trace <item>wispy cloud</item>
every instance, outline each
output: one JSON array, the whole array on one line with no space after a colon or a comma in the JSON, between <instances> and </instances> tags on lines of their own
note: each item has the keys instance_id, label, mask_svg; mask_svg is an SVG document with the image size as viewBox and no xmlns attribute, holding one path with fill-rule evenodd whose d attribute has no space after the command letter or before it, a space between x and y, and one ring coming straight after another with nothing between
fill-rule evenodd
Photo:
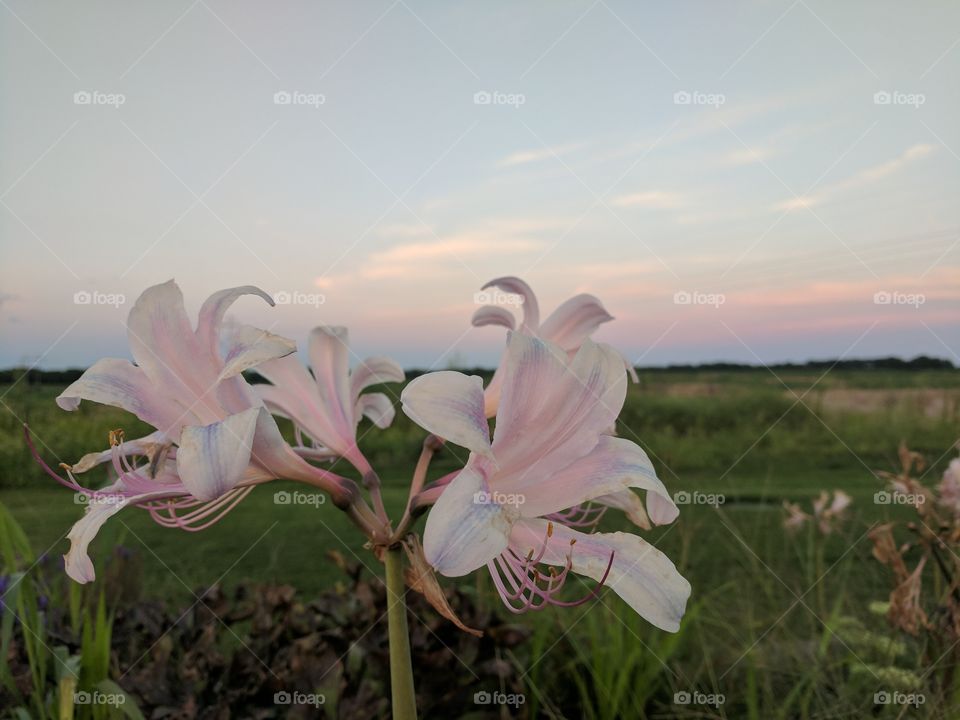
<instances>
[{"instance_id":1,"label":"wispy cloud","mask_svg":"<svg viewBox=\"0 0 960 720\"><path fill-rule=\"evenodd\" d=\"M560 157L581 148L583 144L571 144L569 145L540 148L515 152L501 159L497 164L500 167L511 167L533 163L556 157Z\"/></svg>"},{"instance_id":2,"label":"wispy cloud","mask_svg":"<svg viewBox=\"0 0 960 720\"><path fill-rule=\"evenodd\" d=\"M928 144L918 144L909 148L898 157L862 170L846 179L827 186L818 191L811 194L792 198L776 205L775 210L792 210L821 205L834 200L843 193L870 185L895 174L913 162L927 155L935 148Z\"/></svg>"},{"instance_id":3,"label":"wispy cloud","mask_svg":"<svg viewBox=\"0 0 960 720\"><path fill-rule=\"evenodd\" d=\"M652 209L674 209L684 206L684 197L678 193L663 191L644 191L617 196L611 201L612 205L620 207L638 207Z\"/></svg>"}]
</instances>

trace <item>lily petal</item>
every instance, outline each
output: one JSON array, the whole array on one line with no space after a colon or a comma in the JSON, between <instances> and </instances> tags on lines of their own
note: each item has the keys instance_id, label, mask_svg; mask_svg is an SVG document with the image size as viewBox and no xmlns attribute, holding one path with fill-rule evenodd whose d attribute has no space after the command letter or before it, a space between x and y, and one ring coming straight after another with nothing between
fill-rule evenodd
<instances>
[{"instance_id":1,"label":"lily petal","mask_svg":"<svg viewBox=\"0 0 960 720\"><path fill-rule=\"evenodd\" d=\"M375 357L366 359L350 373L351 389L352 396L355 402L363 390L372 385L393 382L403 382L405 378L405 373L398 363L389 358L383 357Z\"/></svg>"},{"instance_id":2,"label":"lily petal","mask_svg":"<svg viewBox=\"0 0 960 720\"><path fill-rule=\"evenodd\" d=\"M523 299L523 315L522 328L531 333L536 333L539 327L540 319L539 306L535 294L529 285L518 277L506 276L489 281L480 290L485 290L491 287L496 287L508 293L520 295Z\"/></svg>"},{"instance_id":3,"label":"lily petal","mask_svg":"<svg viewBox=\"0 0 960 720\"><path fill-rule=\"evenodd\" d=\"M436 571L449 577L459 577L479 568L498 555L507 547L511 523L516 514L515 506L501 506L493 501L481 470L476 465L468 464L450 483L442 493L428 516L423 541L425 556Z\"/></svg>"},{"instance_id":4,"label":"lily petal","mask_svg":"<svg viewBox=\"0 0 960 720\"><path fill-rule=\"evenodd\" d=\"M351 396L349 378L349 338L347 329L343 327L318 326L311 331L308 348L310 363L322 401L321 405L329 414L331 422L339 435L346 440L352 441L356 424L353 418L353 401Z\"/></svg>"},{"instance_id":5,"label":"lily petal","mask_svg":"<svg viewBox=\"0 0 960 720\"><path fill-rule=\"evenodd\" d=\"M56 398L57 403L63 410L74 411L83 400L117 407L132 413L146 423L175 435L179 430L179 420L185 413L175 403L158 393L143 370L126 360L107 358L96 362Z\"/></svg>"},{"instance_id":6,"label":"lily petal","mask_svg":"<svg viewBox=\"0 0 960 720\"><path fill-rule=\"evenodd\" d=\"M482 379L477 376L469 376L453 371L440 371L424 375L411 381L403 391L401 397L403 411L416 423L433 434L482 455L490 456L489 426L485 415Z\"/></svg>"},{"instance_id":7,"label":"lily petal","mask_svg":"<svg viewBox=\"0 0 960 720\"><path fill-rule=\"evenodd\" d=\"M589 294L580 294L569 299L556 308L540 327L539 333L541 337L558 345L569 352L576 351L585 340L602 324L614 319L606 310L599 299Z\"/></svg>"},{"instance_id":8,"label":"lily petal","mask_svg":"<svg viewBox=\"0 0 960 720\"><path fill-rule=\"evenodd\" d=\"M296 351L296 343L289 339L245 324L239 328L232 339L232 343L227 353L224 366L219 375L218 380L234 377L243 371L267 361L287 356Z\"/></svg>"},{"instance_id":9,"label":"lily petal","mask_svg":"<svg viewBox=\"0 0 960 720\"><path fill-rule=\"evenodd\" d=\"M689 582L679 574L673 563L661 552L638 536L622 532L585 534L554 523L541 561L554 565L565 565L569 555L572 559L572 571L599 581L604 575L613 552L613 561L605 583L631 606L636 612L658 628L671 632L677 632L691 589ZM510 547L522 558L531 550L538 553L547 535L548 521L531 519L515 522L510 537Z\"/></svg>"},{"instance_id":10,"label":"lily petal","mask_svg":"<svg viewBox=\"0 0 960 720\"><path fill-rule=\"evenodd\" d=\"M493 450L505 475L529 473L533 467L542 476L555 472L588 453L596 446L600 437L615 421L626 395L626 374L619 354L608 346L586 341L568 366L565 361L566 353L556 345L518 333L512 333L509 339L501 402L498 410Z\"/></svg>"},{"instance_id":11,"label":"lily petal","mask_svg":"<svg viewBox=\"0 0 960 720\"><path fill-rule=\"evenodd\" d=\"M629 489L625 489L617 492L593 498L594 503L621 510L629 520L639 527L646 530L651 529L652 525L642 500L637 493Z\"/></svg>"},{"instance_id":12,"label":"lily petal","mask_svg":"<svg viewBox=\"0 0 960 720\"><path fill-rule=\"evenodd\" d=\"M356 417L367 416L378 428L385 429L389 427L395 416L395 408L393 402L384 393L368 393L360 396L356 404L355 411Z\"/></svg>"},{"instance_id":13,"label":"lily petal","mask_svg":"<svg viewBox=\"0 0 960 720\"><path fill-rule=\"evenodd\" d=\"M680 514L668 492L658 477L646 453L637 444L625 439L602 435L595 448L566 467L543 474L536 464L512 482L499 484L497 490L522 494L525 500L520 508L523 517L539 517L563 510L629 488L638 488L648 491L648 508L652 519L658 524L668 516L670 522ZM659 504L653 505L652 497L659 499Z\"/></svg>"},{"instance_id":14,"label":"lily petal","mask_svg":"<svg viewBox=\"0 0 960 720\"><path fill-rule=\"evenodd\" d=\"M177 468L184 485L193 496L201 500L211 500L222 495L236 486L249 466L257 422L262 409L255 407L240 413L232 415L222 421L203 426L187 426L182 430L177 455Z\"/></svg>"},{"instance_id":15,"label":"lily petal","mask_svg":"<svg viewBox=\"0 0 960 720\"><path fill-rule=\"evenodd\" d=\"M514 314L502 307L494 306L484 306L475 311L471 321L472 325L476 327L480 327L490 325L498 325L506 328L509 330L514 330L516 324Z\"/></svg>"},{"instance_id":16,"label":"lily petal","mask_svg":"<svg viewBox=\"0 0 960 720\"><path fill-rule=\"evenodd\" d=\"M249 294L256 295L262 298L271 306L275 305L273 298L268 294L256 286L247 285L222 290L213 294L205 301L200 310L196 332L196 336L201 346L205 348L210 355L214 357L219 356L220 329L225 313L229 308L239 297Z\"/></svg>"}]
</instances>

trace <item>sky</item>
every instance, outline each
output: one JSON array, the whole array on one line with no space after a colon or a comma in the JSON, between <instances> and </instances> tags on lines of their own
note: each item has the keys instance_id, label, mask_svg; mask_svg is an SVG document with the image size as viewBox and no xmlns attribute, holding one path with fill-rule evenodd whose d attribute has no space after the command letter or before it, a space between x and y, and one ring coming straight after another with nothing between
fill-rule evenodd
<instances>
[{"instance_id":1,"label":"sky","mask_svg":"<svg viewBox=\"0 0 960 720\"><path fill-rule=\"evenodd\" d=\"M575 293L593 293L616 318L595 334L641 365L719 361L766 363L820 358L935 355L960 363L960 6L950 3L784 1L655 3L622 2L290 2L42 3L1 0L0 25L0 366L83 367L104 356L129 357L124 322L135 297L148 286L176 278L192 315L207 295L227 286L254 284L287 301L271 308L255 297L241 299L230 315L301 342L315 324L347 325L356 355L390 355L408 367L492 366L503 348L504 329L469 325L484 282L504 274L522 277L535 289L544 314Z\"/></svg>"}]
</instances>

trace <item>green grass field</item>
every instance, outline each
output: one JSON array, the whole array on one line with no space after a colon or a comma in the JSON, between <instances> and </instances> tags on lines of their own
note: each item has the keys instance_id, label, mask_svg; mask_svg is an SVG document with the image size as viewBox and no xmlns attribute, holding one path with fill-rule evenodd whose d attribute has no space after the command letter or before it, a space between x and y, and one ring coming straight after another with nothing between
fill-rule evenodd
<instances>
[{"instance_id":1,"label":"green grass field","mask_svg":"<svg viewBox=\"0 0 960 720\"><path fill-rule=\"evenodd\" d=\"M951 449L960 436L960 372L835 371L818 381L818 374L753 372L646 372L631 390L617 431L645 447L669 490L724 494L721 507L683 506L677 524L645 534L672 559L694 588L681 635L673 639L636 619L612 593L604 594L598 604L570 610L553 609L519 618L534 627L528 682L535 706L549 708L550 693L575 686L588 705L585 717L642 717L658 706L662 717L855 717L873 714L873 692L894 686L884 667L921 673L930 662L919 643L907 637L898 652L879 651L870 636L895 637L883 618L868 612L870 602L886 600L891 585L885 569L871 559L867 529L885 519L909 517L909 509L875 504L872 495L883 486L874 471L898 469L896 448L902 440L932 463L924 482L934 484L956 451ZM118 542L141 555L146 593L175 604L191 600L191 592L217 581L226 587L249 580L292 584L309 597L337 580L339 572L323 553L331 548L380 571L359 535L332 505L275 505L273 492L296 488L277 482L258 489L220 524L199 534L162 529L138 509L125 510L107 524L91 548L95 564ZM61 554L68 547L64 536L83 508L35 466L22 442L21 421L28 421L48 462L72 462L88 451L105 447L108 430L122 426L130 438L147 429L121 412L86 404L72 416L53 404L58 388L20 384L0 388L0 499L25 529L37 553ZM423 433L400 415L391 429L366 433L361 444L384 480L387 510L400 512ZM843 489L854 497L851 516L838 533L822 540L807 531L792 537L783 530L782 500L808 502L823 489ZM727 701L722 709L669 705L673 692L723 692ZM431 470L433 478L454 468L464 452L443 450ZM590 682L567 675L571 651L595 674ZM627 529L623 520L608 513L599 529ZM552 649L555 637L565 637L563 658ZM890 707L876 716L898 717ZM481 578L480 593L491 590Z\"/></svg>"}]
</instances>

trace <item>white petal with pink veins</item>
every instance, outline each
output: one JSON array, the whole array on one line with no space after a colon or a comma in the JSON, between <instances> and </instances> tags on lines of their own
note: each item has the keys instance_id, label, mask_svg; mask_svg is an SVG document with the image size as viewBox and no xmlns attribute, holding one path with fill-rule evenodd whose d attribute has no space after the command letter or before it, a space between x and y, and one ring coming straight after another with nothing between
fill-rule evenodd
<instances>
[{"instance_id":1,"label":"white petal with pink veins","mask_svg":"<svg viewBox=\"0 0 960 720\"><path fill-rule=\"evenodd\" d=\"M498 325L506 328L509 330L514 330L516 324L514 314L502 307L494 306L484 306L475 311L471 321L472 325L476 327L481 327L491 325Z\"/></svg>"},{"instance_id":2,"label":"white petal with pink veins","mask_svg":"<svg viewBox=\"0 0 960 720\"><path fill-rule=\"evenodd\" d=\"M396 383L405 381L405 374L402 368L392 359L384 357L375 357L366 359L350 373L350 382L352 396L355 402L362 390L370 386L385 383Z\"/></svg>"},{"instance_id":3,"label":"white petal with pink veins","mask_svg":"<svg viewBox=\"0 0 960 720\"><path fill-rule=\"evenodd\" d=\"M231 416L222 421L203 426L187 426L182 430L177 453L177 468L184 485L193 496L201 500L212 500L233 488L240 481L250 462L255 430L262 408L253 408Z\"/></svg>"},{"instance_id":4,"label":"white petal with pink veins","mask_svg":"<svg viewBox=\"0 0 960 720\"><path fill-rule=\"evenodd\" d=\"M541 562L553 565L566 565L568 555L572 558L572 571L599 581L604 577L613 552L613 561L604 584L619 595L639 614L656 627L671 632L677 632L691 591L690 583L681 576L672 562L661 552L638 536L621 532L585 534L554 523ZM531 550L538 554L547 534L547 520L521 520L514 524L510 537L510 547L522 558Z\"/></svg>"},{"instance_id":5,"label":"white petal with pink veins","mask_svg":"<svg viewBox=\"0 0 960 720\"><path fill-rule=\"evenodd\" d=\"M606 310L599 299L590 294L580 294L569 299L560 305L540 326L539 334L543 339L551 341L568 351L575 351L601 324L614 319Z\"/></svg>"},{"instance_id":6,"label":"white petal with pink veins","mask_svg":"<svg viewBox=\"0 0 960 720\"><path fill-rule=\"evenodd\" d=\"M517 515L515 506L501 506L495 502L480 470L468 464L450 483L440 496L430 513L424 531L423 545L426 559L441 574L451 577L462 576L479 568L498 555L507 547L511 524Z\"/></svg>"},{"instance_id":7,"label":"white petal with pink veins","mask_svg":"<svg viewBox=\"0 0 960 720\"><path fill-rule=\"evenodd\" d=\"M365 416L379 428L384 429L389 427L395 416L395 408L391 399L383 393L368 393L360 396L355 407L355 414L357 418Z\"/></svg>"},{"instance_id":8,"label":"white petal with pink veins","mask_svg":"<svg viewBox=\"0 0 960 720\"><path fill-rule=\"evenodd\" d=\"M663 505L650 506L650 513L655 523L672 510L671 522L678 515L678 511L665 487L657 477L654 469L645 452L633 442L620 438L601 436L596 446L591 452L566 466L543 474L535 464L517 476L497 480L497 489L507 493L523 494L524 501L520 509L524 517L537 517L551 514L627 488L636 488L648 491L648 507L655 496ZM654 506L658 514L653 518Z\"/></svg>"},{"instance_id":9,"label":"white petal with pink veins","mask_svg":"<svg viewBox=\"0 0 960 720\"><path fill-rule=\"evenodd\" d=\"M438 371L416 378L401 393L403 411L416 423L433 434L483 455L490 455L489 428L484 411L482 378L475 376L469 376L453 371Z\"/></svg>"},{"instance_id":10,"label":"white petal with pink veins","mask_svg":"<svg viewBox=\"0 0 960 720\"><path fill-rule=\"evenodd\" d=\"M179 425L191 417L185 414L185 410L160 392L142 370L126 360L107 358L96 362L57 397L56 402L63 410L74 411L82 400L118 407L132 413L145 422L175 436L179 431Z\"/></svg>"},{"instance_id":11,"label":"white petal with pink veins","mask_svg":"<svg viewBox=\"0 0 960 720\"><path fill-rule=\"evenodd\" d=\"M328 415L338 435L345 440L352 441L355 433L355 423L353 417L353 400L350 389L349 370L349 338L347 329L343 327L318 326L312 330L309 338L308 349L310 363L321 399L321 405Z\"/></svg>"},{"instance_id":12,"label":"white petal with pink veins","mask_svg":"<svg viewBox=\"0 0 960 720\"><path fill-rule=\"evenodd\" d=\"M290 355L296 351L296 343L290 339L247 325L242 325L236 332L231 340L231 344L224 359L225 364L218 377L221 380L235 376L246 370L268 361Z\"/></svg>"}]
</instances>

